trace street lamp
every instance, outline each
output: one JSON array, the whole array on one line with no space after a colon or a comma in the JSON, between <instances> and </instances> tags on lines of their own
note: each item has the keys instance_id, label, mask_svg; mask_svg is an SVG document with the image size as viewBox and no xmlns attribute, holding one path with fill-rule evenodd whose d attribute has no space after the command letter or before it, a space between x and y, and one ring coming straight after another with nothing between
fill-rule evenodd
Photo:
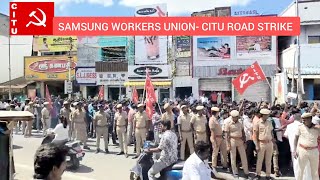
<instances>
[{"instance_id":1,"label":"street lamp","mask_svg":"<svg viewBox=\"0 0 320 180\"><path fill-rule=\"evenodd\" d=\"M11 37L12 36L8 35L8 46L9 44L8 51L9 55L8 56L9 60L8 58L9 69L8 67L9 71L9 100L12 100L12 94L11 79L12 79L11 74ZM9 29L8 25L4 24L2 25Z\"/></svg>"}]
</instances>

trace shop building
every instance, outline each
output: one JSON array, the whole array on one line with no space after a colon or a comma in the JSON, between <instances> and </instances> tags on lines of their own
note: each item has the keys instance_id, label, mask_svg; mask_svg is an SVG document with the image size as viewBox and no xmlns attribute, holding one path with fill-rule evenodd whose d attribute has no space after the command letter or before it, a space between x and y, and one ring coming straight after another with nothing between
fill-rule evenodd
<instances>
[{"instance_id":1,"label":"shop building","mask_svg":"<svg viewBox=\"0 0 320 180\"><path fill-rule=\"evenodd\" d=\"M128 90L128 97L131 97L132 93L132 90L135 86L141 100L143 96L143 92L145 84L146 73L146 69L148 69L153 84L155 89L155 92L159 102L163 101L165 99L172 99L174 95L173 94L171 68L170 58L172 58L168 56L168 44L169 44L167 36L135 36L134 41L134 61L129 61L128 66L128 81L124 83ZM168 16L167 8L166 4L159 4L157 5L149 5L136 7L135 14L136 17L143 17L148 16L157 17ZM157 9L157 11L152 12L147 15L144 13L145 9Z\"/></svg>"},{"instance_id":2,"label":"shop building","mask_svg":"<svg viewBox=\"0 0 320 180\"><path fill-rule=\"evenodd\" d=\"M238 101L243 98L253 101L259 101L262 99L266 100L270 102L274 94L268 83L273 87L273 76L277 73L276 44L276 37L267 36L253 37L246 36L236 37L213 37L195 36L193 39L193 77L198 78L199 96L206 95L210 100L211 96L214 102L217 96L223 100L233 100ZM232 80L252 65L256 61L259 63L269 81L262 81L249 87L241 96L235 89L232 84Z\"/></svg>"},{"instance_id":3,"label":"shop building","mask_svg":"<svg viewBox=\"0 0 320 180\"><path fill-rule=\"evenodd\" d=\"M320 11L319 13L320 5L320 1L303 1L299 0L298 5L298 11L301 22L301 32L299 37L300 43L300 53L301 75L302 82L300 83L302 91L303 96L302 97L303 100L320 100L320 64L319 60L320 44ZM287 93L290 92L297 93L298 69L298 54L299 54L296 36L292 37L279 37L279 61L283 76L282 82L287 82L283 85L286 86L286 91L282 92L282 96L286 97ZM297 3L292 3L279 15L283 17L297 16Z\"/></svg>"}]
</instances>

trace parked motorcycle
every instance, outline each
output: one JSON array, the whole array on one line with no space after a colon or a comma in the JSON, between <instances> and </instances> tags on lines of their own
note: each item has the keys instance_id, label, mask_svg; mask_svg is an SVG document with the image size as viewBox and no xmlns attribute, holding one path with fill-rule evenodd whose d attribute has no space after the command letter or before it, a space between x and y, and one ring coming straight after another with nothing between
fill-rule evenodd
<instances>
[{"instance_id":1,"label":"parked motorcycle","mask_svg":"<svg viewBox=\"0 0 320 180\"><path fill-rule=\"evenodd\" d=\"M144 152L143 151L139 157L138 157L136 165L130 170L130 180L148 180L148 172L149 170L152 166L154 162L153 161L153 154ZM166 168L160 172L160 177L157 179L162 180L181 180L182 178L182 171L184 163L184 161L180 161ZM148 141L146 141L143 146L143 149L147 149L155 146L152 142Z\"/></svg>"},{"instance_id":2,"label":"parked motorcycle","mask_svg":"<svg viewBox=\"0 0 320 180\"><path fill-rule=\"evenodd\" d=\"M80 161L81 161L85 154L85 153L81 147L79 141L65 141L67 142L63 142L62 145L66 145L67 146L69 150L68 152L66 162L67 160L67 169L73 170L77 170L78 169L80 165ZM46 137L43 140L41 144L44 144L51 143L55 137L55 134L48 130Z\"/></svg>"}]
</instances>

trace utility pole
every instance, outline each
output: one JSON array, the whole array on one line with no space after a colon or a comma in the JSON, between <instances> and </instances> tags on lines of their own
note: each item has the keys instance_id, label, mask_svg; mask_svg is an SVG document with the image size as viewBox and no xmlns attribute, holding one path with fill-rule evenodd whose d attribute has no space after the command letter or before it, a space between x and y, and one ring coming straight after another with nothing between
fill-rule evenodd
<instances>
[{"instance_id":1,"label":"utility pole","mask_svg":"<svg viewBox=\"0 0 320 180\"><path fill-rule=\"evenodd\" d=\"M9 52L8 57L8 64L9 68L8 66L9 74L9 100L12 100L12 85L10 84L12 84L11 80L12 82L11 63L11 41L10 30L7 24L3 24L4 27L8 28L8 54Z\"/></svg>"},{"instance_id":2,"label":"utility pole","mask_svg":"<svg viewBox=\"0 0 320 180\"><path fill-rule=\"evenodd\" d=\"M71 73L72 66L71 68L72 64L72 59L71 52L73 48L73 40L71 37L70 42L70 44L69 57L68 56L69 60L69 64L68 71L69 69L68 75L68 79L69 83L72 82ZM71 91L69 94L68 92L68 98L71 99L72 93ZM72 89L73 91L73 88Z\"/></svg>"},{"instance_id":3,"label":"utility pole","mask_svg":"<svg viewBox=\"0 0 320 180\"><path fill-rule=\"evenodd\" d=\"M298 106L302 100L302 84L301 73L301 69L300 52L300 37L301 36L297 35L297 58L298 74L297 88L298 102ZM298 1L300 0L296 0L296 9L297 17L299 17L299 6Z\"/></svg>"}]
</instances>

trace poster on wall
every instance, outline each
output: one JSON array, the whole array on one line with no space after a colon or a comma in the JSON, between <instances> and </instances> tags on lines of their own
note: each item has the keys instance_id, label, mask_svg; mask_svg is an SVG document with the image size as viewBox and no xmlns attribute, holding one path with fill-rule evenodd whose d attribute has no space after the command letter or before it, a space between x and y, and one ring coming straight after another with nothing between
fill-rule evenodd
<instances>
[{"instance_id":1,"label":"poster on wall","mask_svg":"<svg viewBox=\"0 0 320 180\"><path fill-rule=\"evenodd\" d=\"M286 99L287 89L287 84L286 77L287 77L285 73L280 73L276 74L276 75L274 79L274 83L275 85L274 87L275 97L277 97L277 103L285 103Z\"/></svg>"},{"instance_id":2,"label":"poster on wall","mask_svg":"<svg viewBox=\"0 0 320 180\"><path fill-rule=\"evenodd\" d=\"M77 36L36 36L33 40L33 51L48 52L55 52L66 51L70 51L71 45L70 41L71 43L72 41L72 47L71 51L77 51Z\"/></svg>"},{"instance_id":3,"label":"poster on wall","mask_svg":"<svg viewBox=\"0 0 320 180\"><path fill-rule=\"evenodd\" d=\"M135 39L135 64L167 64L167 43L168 39L167 36L136 36ZM135 14L136 17L163 17L167 16L167 5L165 4L156 4L158 5L154 5L142 6L136 7Z\"/></svg>"},{"instance_id":4,"label":"poster on wall","mask_svg":"<svg viewBox=\"0 0 320 180\"><path fill-rule=\"evenodd\" d=\"M197 60L201 61L202 60L227 60L231 58L231 51L230 47L231 41L231 37L200 37L198 38L197 39Z\"/></svg>"},{"instance_id":5,"label":"poster on wall","mask_svg":"<svg viewBox=\"0 0 320 180\"><path fill-rule=\"evenodd\" d=\"M176 49L177 53L176 56L177 58L181 58L190 57L191 55L191 41L190 36L179 36L177 37L176 38Z\"/></svg>"},{"instance_id":6,"label":"poster on wall","mask_svg":"<svg viewBox=\"0 0 320 180\"><path fill-rule=\"evenodd\" d=\"M237 58L242 59L260 58L263 57L270 57L272 54L272 37L270 36L239 36L237 37L236 38L236 48Z\"/></svg>"}]
</instances>

